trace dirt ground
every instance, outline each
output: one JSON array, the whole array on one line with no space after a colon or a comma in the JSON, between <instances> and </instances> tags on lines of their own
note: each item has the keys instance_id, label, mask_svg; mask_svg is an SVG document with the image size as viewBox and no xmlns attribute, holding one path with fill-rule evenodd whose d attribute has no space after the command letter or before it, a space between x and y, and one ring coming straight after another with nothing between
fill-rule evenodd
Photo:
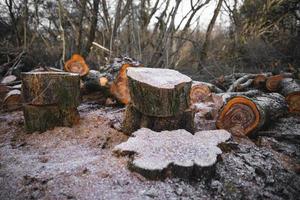
<instances>
[{"instance_id":1,"label":"dirt ground","mask_svg":"<svg viewBox=\"0 0 300 200\"><path fill-rule=\"evenodd\" d=\"M183 180L176 178L171 178L161 181L153 181L147 180L142 176L127 169L128 158L114 156L111 151L114 146L127 140L128 136L112 127L118 127L122 116L123 109L117 108L108 108L85 104L80 106L81 123L71 128L65 127L60 127L41 133L26 134L23 129L24 121L22 111L0 114L0 199L126 199L273 199L299 199L300 191L300 116L288 116L271 125L269 129L263 130L254 139L238 139L232 140L222 146L224 152L216 166L216 175L205 180Z\"/></svg>"}]
</instances>

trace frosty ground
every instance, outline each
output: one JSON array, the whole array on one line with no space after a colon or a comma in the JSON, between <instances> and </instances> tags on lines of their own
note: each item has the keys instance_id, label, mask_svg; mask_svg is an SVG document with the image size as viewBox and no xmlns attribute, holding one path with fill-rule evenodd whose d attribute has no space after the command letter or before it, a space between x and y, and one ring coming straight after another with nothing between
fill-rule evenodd
<instances>
[{"instance_id":1,"label":"frosty ground","mask_svg":"<svg viewBox=\"0 0 300 200\"><path fill-rule=\"evenodd\" d=\"M0 114L0 199L149 199L295 199L299 198L300 190L300 117L290 115L280 119L275 123L271 124L268 128L258 132L257 136L251 139L245 138L234 138L221 146L223 153L215 167L215 176L197 180L184 180L170 177L164 180L148 180L138 174L128 170L127 165L129 158L125 157L117 157L113 155L112 148L116 145L127 140L128 136L117 130L122 119L123 109L84 104L79 107L81 118L80 124L71 128L65 127L58 127L43 133L36 132L31 134L26 133L23 129L24 123L23 115L21 111Z\"/></svg>"}]
</instances>

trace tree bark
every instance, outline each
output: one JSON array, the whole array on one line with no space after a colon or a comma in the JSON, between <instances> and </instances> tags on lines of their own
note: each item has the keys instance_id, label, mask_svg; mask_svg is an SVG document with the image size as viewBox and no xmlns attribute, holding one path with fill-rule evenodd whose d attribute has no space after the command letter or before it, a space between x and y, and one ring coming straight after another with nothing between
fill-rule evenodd
<instances>
[{"instance_id":1,"label":"tree bark","mask_svg":"<svg viewBox=\"0 0 300 200\"><path fill-rule=\"evenodd\" d=\"M205 61L207 57L207 53L211 38L213 28L214 28L215 23L220 11L223 1L224 0L218 0L218 3L216 8L214 12L214 14L208 26L205 37L205 41L204 41L202 50L200 56L200 58L201 62Z\"/></svg>"},{"instance_id":2,"label":"tree bark","mask_svg":"<svg viewBox=\"0 0 300 200\"><path fill-rule=\"evenodd\" d=\"M298 80L293 79L289 78L285 78L287 79L283 79L280 84L280 93L285 96L289 109L290 112L295 113L300 113L300 81Z\"/></svg>"},{"instance_id":3,"label":"tree bark","mask_svg":"<svg viewBox=\"0 0 300 200\"><path fill-rule=\"evenodd\" d=\"M122 131L127 134L129 135L134 132L143 127L151 129L155 131L171 130L184 129L192 133L195 131L194 128L194 117L195 113L191 110L189 109L181 113L174 116L166 117L160 117L148 116L142 113L138 110L131 104L129 104L126 108L122 125Z\"/></svg>"},{"instance_id":4,"label":"tree bark","mask_svg":"<svg viewBox=\"0 0 300 200\"><path fill-rule=\"evenodd\" d=\"M29 105L24 105L23 110L25 121L25 129L29 132L40 131L42 132L47 130L52 129L56 126L71 126L78 123L79 121L79 114L76 108L72 107L67 108L63 108L63 109L58 106L54 105L45 105L41 106Z\"/></svg>"},{"instance_id":5,"label":"tree bark","mask_svg":"<svg viewBox=\"0 0 300 200\"><path fill-rule=\"evenodd\" d=\"M89 53L93 42L95 38L96 31L98 19L99 6L100 0L93 0L93 4L92 17L90 29L88 39L85 50L84 55L84 57L88 56Z\"/></svg>"}]
</instances>

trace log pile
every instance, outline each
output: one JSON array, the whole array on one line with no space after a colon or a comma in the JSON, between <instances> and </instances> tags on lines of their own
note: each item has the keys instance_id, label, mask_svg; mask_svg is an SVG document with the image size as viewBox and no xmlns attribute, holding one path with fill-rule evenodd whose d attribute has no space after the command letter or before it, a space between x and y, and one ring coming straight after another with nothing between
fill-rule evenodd
<instances>
[{"instance_id":1,"label":"log pile","mask_svg":"<svg viewBox=\"0 0 300 200\"><path fill-rule=\"evenodd\" d=\"M188 77L174 70L149 68L134 68L130 67L127 72L130 96L131 96L131 103L127 106L122 127L123 132L130 134L140 128L143 127L149 128L156 131L180 129L181 128L193 132L194 114L192 110L190 110L190 99L191 79Z\"/></svg>"},{"instance_id":2,"label":"log pile","mask_svg":"<svg viewBox=\"0 0 300 200\"><path fill-rule=\"evenodd\" d=\"M82 99L86 99L97 98L104 98L108 99L115 98L119 103L127 105L130 101L130 97L129 93L127 76L126 71L128 67L137 67L141 65L139 62L137 62L130 58L126 57L119 58L115 58L113 64L103 66L98 69L100 70L90 70L88 66L85 62L84 58L77 54L74 54L71 59L66 62L64 69L65 71L79 74L81 78L81 93L87 97ZM100 92L103 95L96 95Z\"/></svg>"},{"instance_id":3,"label":"log pile","mask_svg":"<svg viewBox=\"0 0 300 200\"><path fill-rule=\"evenodd\" d=\"M28 132L41 131L45 131L56 126L71 126L79 122L79 115L77 108L80 102L79 78L78 74L62 72L30 72L22 74L22 96L24 104L23 109L25 121L25 127Z\"/></svg>"},{"instance_id":4,"label":"log pile","mask_svg":"<svg viewBox=\"0 0 300 200\"><path fill-rule=\"evenodd\" d=\"M271 73L253 74L243 74L233 74L229 76L223 76L215 83L227 92L221 92L218 90L213 92L204 84L198 84L194 83L195 89L192 88L191 93L191 101L192 107L195 112L196 126L197 130L213 129L216 128L225 129L238 136L248 136L253 135L256 131L261 129L288 112L293 113L300 113L300 85L299 80L293 78L293 74L289 73L283 73L275 75ZM227 80L231 78L231 82Z\"/></svg>"}]
</instances>

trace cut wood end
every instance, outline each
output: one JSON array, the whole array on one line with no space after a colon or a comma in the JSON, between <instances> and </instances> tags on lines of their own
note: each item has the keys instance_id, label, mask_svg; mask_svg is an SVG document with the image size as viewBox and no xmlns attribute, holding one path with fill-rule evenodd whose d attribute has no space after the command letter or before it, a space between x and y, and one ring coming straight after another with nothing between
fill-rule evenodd
<instances>
[{"instance_id":1,"label":"cut wood end","mask_svg":"<svg viewBox=\"0 0 300 200\"><path fill-rule=\"evenodd\" d=\"M205 101L206 98L211 94L211 90L210 89L207 85L199 83L194 83L191 88L190 95L191 104L197 103Z\"/></svg>"},{"instance_id":2,"label":"cut wood end","mask_svg":"<svg viewBox=\"0 0 300 200\"><path fill-rule=\"evenodd\" d=\"M255 77L253 82L254 86L259 87L263 87L261 86L265 85L267 79L266 75L262 74L260 74Z\"/></svg>"},{"instance_id":3,"label":"cut wood end","mask_svg":"<svg viewBox=\"0 0 300 200\"><path fill-rule=\"evenodd\" d=\"M66 62L64 67L65 71L74 73L78 73L80 76L84 76L89 73L89 68L87 64L85 62L84 58L78 54L74 54L71 58L71 59Z\"/></svg>"},{"instance_id":4,"label":"cut wood end","mask_svg":"<svg viewBox=\"0 0 300 200\"><path fill-rule=\"evenodd\" d=\"M106 86L108 82L108 79L105 77L101 77L99 80L100 87L101 86Z\"/></svg>"},{"instance_id":5,"label":"cut wood end","mask_svg":"<svg viewBox=\"0 0 300 200\"><path fill-rule=\"evenodd\" d=\"M9 76L4 77L1 82L3 84L11 83L12 82L16 80L17 78L17 77L13 75L9 75Z\"/></svg>"},{"instance_id":6,"label":"cut wood end","mask_svg":"<svg viewBox=\"0 0 300 200\"><path fill-rule=\"evenodd\" d=\"M298 92L294 92L290 94L287 97L286 95L286 100L288 104L289 110L289 112L294 113L300 113L300 91Z\"/></svg>"},{"instance_id":7,"label":"cut wood end","mask_svg":"<svg viewBox=\"0 0 300 200\"><path fill-rule=\"evenodd\" d=\"M272 76L267 79L266 83L266 87L269 91L273 92L278 91L280 83L283 79L284 77L281 75L274 75L276 76Z\"/></svg>"},{"instance_id":8,"label":"cut wood end","mask_svg":"<svg viewBox=\"0 0 300 200\"><path fill-rule=\"evenodd\" d=\"M231 131L233 134L237 135L241 135L241 131L245 135L249 135L259 124L260 118L260 114L258 109L254 102L247 98L242 96L237 96L239 97L235 97L229 101L228 102L224 107L221 112L216 123L217 128ZM239 133L235 133L236 127L240 127L238 130Z\"/></svg>"},{"instance_id":9,"label":"cut wood end","mask_svg":"<svg viewBox=\"0 0 300 200\"><path fill-rule=\"evenodd\" d=\"M136 67L138 68L133 67L129 67L127 70L127 76L135 80L137 80L151 86L159 88L171 89L175 88L175 86L180 84L183 83L187 83L192 81L191 78L175 70L167 69L154 68Z\"/></svg>"}]
</instances>

